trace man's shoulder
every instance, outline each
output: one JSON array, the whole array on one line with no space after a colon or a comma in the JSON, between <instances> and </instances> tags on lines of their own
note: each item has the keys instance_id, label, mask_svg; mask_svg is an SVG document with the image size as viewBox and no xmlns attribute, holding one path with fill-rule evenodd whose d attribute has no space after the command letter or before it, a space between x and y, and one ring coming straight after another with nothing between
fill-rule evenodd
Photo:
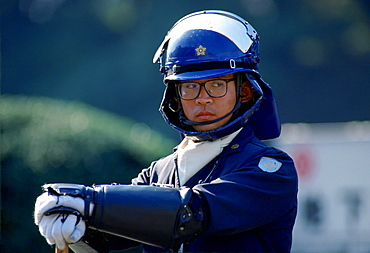
<instances>
[{"instance_id":1,"label":"man's shoulder","mask_svg":"<svg viewBox=\"0 0 370 253\"><path fill-rule=\"evenodd\" d=\"M277 148L271 145L271 143L267 143L258 139L257 137L253 136L247 139L242 136L237 136L230 144L228 148L228 152L232 152L237 151L236 153L242 153L238 156L244 157L246 159L254 159L265 156L271 157L276 159L291 160L290 156L284 151Z\"/></svg>"}]
</instances>

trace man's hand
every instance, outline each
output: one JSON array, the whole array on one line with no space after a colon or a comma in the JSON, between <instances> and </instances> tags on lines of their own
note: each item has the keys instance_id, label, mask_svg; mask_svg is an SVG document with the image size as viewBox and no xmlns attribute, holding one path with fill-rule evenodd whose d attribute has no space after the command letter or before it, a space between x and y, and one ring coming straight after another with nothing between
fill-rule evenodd
<instances>
[{"instance_id":1,"label":"man's hand","mask_svg":"<svg viewBox=\"0 0 370 253\"><path fill-rule=\"evenodd\" d=\"M85 209L85 202L82 198L65 195L53 195L47 192L45 192L37 198L35 206L34 218L35 224L39 226L39 230L42 236L44 236L49 244L56 244L59 249L64 249L66 246L66 242L70 243L74 243L80 240L85 233L86 225L85 221L81 219L81 215L86 216L84 213ZM94 207L93 203L89 202L90 207L88 216L91 216ZM63 208L66 208L73 211L65 212ZM74 214L73 210L77 210Z\"/></svg>"},{"instance_id":2,"label":"man's hand","mask_svg":"<svg viewBox=\"0 0 370 253\"><path fill-rule=\"evenodd\" d=\"M85 203L83 199L78 197L74 197L66 195L56 196L58 195L52 195L47 192L45 192L37 198L35 206L35 210L34 215L35 224L38 225L46 212L53 208L61 206L68 207L76 210L82 214L83 215L84 215ZM91 216L93 210L94 204L90 203L89 213L88 216Z\"/></svg>"},{"instance_id":3,"label":"man's hand","mask_svg":"<svg viewBox=\"0 0 370 253\"><path fill-rule=\"evenodd\" d=\"M47 242L51 245L56 244L57 248L61 250L65 249L66 243L75 243L79 241L85 233L86 227L85 221L84 221L79 217L75 215L71 214L55 214L48 216L43 216L39 224L39 230L41 235L45 237Z\"/></svg>"}]
</instances>

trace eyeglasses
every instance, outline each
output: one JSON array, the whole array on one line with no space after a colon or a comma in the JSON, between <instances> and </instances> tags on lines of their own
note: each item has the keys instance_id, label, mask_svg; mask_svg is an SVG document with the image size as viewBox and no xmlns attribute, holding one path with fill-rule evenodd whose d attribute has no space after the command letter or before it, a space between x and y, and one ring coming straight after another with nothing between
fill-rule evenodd
<instances>
[{"instance_id":1,"label":"eyeglasses","mask_svg":"<svg viewBox=\"0 0 370 253\"><path fill-rule=\"evenodd\" d=\"M201 89L202 85L204 87L206 91L209 96L215 98L219 98L225 96L227 92L227 84L236 79L219 79L215 80L211 80L204 83L192 82L187 82L179 83L177 84L178 92L181 98L185 100L191 100L195 99L199 96Z\"/></svg>"}]
</instances>

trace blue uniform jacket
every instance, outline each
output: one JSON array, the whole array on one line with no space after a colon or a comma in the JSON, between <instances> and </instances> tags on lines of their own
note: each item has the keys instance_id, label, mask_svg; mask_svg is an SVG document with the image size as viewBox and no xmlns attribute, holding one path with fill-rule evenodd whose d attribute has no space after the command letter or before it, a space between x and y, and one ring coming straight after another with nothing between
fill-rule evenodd
<instances>
[{"instance_id":1,"label":"blue uniform jacket","mask_svg":"<svg viewBox=\"0 0 370 253\"><path fill-rule=\"evenodd\" d=\"M292 231L297 211L297 202L298 180L294 164L291 158L281 150L267 146L254 136L252 129L247 125L222 152L190 179L185 185L199 192L207 204L208 213L206 230L193 241L183 244L182 251L188 252L290 252L292 241ZM179 187L176 161L178 152L174 153L155 162L141 172L138 177L132 180L133 185L151 185ZM144 252L164 252L165 250L146 245L144 245ZM119 243L115 242L115 246L110 248L120 248ZM121 246L127 247L127 243Z\"/></svg>"}]
</instances>

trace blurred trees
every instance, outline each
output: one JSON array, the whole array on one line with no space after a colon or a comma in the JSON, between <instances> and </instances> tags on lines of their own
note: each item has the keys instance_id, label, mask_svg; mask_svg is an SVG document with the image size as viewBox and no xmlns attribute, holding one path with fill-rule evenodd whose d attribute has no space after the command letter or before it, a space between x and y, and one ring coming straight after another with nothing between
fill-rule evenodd
<instances>
[{"instance_id":1,"label":"blurred trees","mask_svg":"<svg viewBox=\"0 0 370 253\"><path fill-rule=\"evenodd\" d=\"M0 148L1 159L2 235L1 252L51 252L50 248L37 231L37 227L33 223L32 215L35 198L42 192L40 186L47 182L71 182L89 185L107 183L128 183L138 172L152 161L171 152L175 143L167 139L144 124L100 110L79 102L69 102L39 97L11 96L0 96L1 143Z\"/></svg>"},{"instance_id":2,"label":"blurred trees","mask_svg":"<svg viewBox=\"0 0 370 253\"><path fill-rule=\"evenodd\" d=\"M176 138L177 133L168 129L158 115L158 108L164 88L157 65L152 63L153 55L166 33L179 18L189 13L203 9L221 9L234 12L249 21L257 30L261 38L261 59L260 70L263 77L275 91L283 123L298 123L339 122L355 120L368 120L370 116L370 88L368 84L370 61L370 6L368 0L296 0L243 0L227 1L217 0L205 1L189 0L185 1L121 0L47 0L4 0L2 11L2 93L21 94L76 100L135 119Z\"/></svg>"}]
</instances>

